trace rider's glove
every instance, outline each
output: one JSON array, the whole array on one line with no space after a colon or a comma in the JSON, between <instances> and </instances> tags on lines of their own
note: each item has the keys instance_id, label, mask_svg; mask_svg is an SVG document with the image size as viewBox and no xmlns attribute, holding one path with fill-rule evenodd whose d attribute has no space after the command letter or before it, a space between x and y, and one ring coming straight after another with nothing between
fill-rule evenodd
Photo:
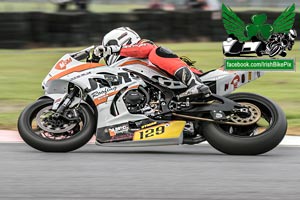
<instances>
[{"instance_id":1,"label":"rider's glove","mask_svg":"<svg viewBox=\"0 0 300 200\"><path fill-rule=\"evenodd\" d=\"M99 57L103 56L106 57L108 55L110 55L114 53L119 53L121 49L121 47L117 45L112 45L104 47L105 46L99 45L101 46L97 46L94 50L94 55L98 56Z\"/></svg>"},{"instance_id":2,"label":"rider's glove","mask_svg":"<svg viewBox=\"0 0 300 200\"><path fill-rule=\"evenodd\" d=\"M100 61L101 57L97 56L93 53L92 56L87 58L86 61L87 62L98 63Z\"/></svg>"}]
</instances>

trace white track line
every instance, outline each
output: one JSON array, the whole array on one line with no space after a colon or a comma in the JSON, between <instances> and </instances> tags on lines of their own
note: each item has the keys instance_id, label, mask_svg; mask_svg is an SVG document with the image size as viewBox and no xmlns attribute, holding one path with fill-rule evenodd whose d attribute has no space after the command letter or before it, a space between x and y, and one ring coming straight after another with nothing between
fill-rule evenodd
<instances>
[{"instance_id":1,"label":"white track line","mask_svg":"<svg viewBox=\"0 0 300 200\"><path fill-rule=\"evenodd\" d=\"M300 136L292 136L286 135L280 144L280 145L293 146L299 146L300 148Z\"/></svg>"}]
</instances>

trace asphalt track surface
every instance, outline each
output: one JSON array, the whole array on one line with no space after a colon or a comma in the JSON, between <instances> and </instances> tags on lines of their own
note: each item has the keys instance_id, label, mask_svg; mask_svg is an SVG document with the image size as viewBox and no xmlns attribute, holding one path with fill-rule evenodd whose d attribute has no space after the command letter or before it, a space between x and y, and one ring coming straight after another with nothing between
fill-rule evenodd
<instances>
[{"instance_id":1,"label":"asphalt track surface","mask_svg":"<svg viewBox=\"0 0 300 200\"><path fill-rule=\"evenodd\" d=\"M295 200L300 198L300 147L280 146L266 154L258 156L230 156L221 154L208 145L151 147L133 148L100 147L92 144L88 144L76 151L68 153L43 153L35 150L23 143L1 143L0 148L0 199L77 199L109 199L113 200L128 199L222 199L256 200L263 199L288 199Z\"/></svg>"}]
</instances>

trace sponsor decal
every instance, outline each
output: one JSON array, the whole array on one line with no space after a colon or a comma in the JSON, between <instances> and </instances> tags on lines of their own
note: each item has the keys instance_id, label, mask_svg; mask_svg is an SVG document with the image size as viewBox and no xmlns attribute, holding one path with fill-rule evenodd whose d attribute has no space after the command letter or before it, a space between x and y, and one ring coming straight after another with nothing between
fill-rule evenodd
<instances>
[{"instance_id":1,"label":"sponsor decal","mask_svg":"<svg viewBox=\"0 0 300 200\"><path fill-rule=\"evenodd\" d=\"M91 72L85 72L87 73L83 73L72 78L69 80L71 81L75 80L84 76L91 74Z\"/></svg>"},{"instance_id":2,"label":"sponsor decal","mask_svg":"<svg viewBox=\"0 0 300 200\"><path fill-rule=\"evenodd\" d=\"M240 79L239 75L237 75L232 79L231 83L234 87L235 90L238 86L239 81L240 83Z\"/></svg>"},{"instance_id":3,"label":"sponsor decal","mask_svg":"<svg viewBox=\"0 0 300 200\"><path fill-rule=\"evenodd\" d=\"M111 88L106 87L105 88L99 91L96 91L91 94L93 98L96 97L100 96L104 96L111 92L113 92L117 90L117 87L109 87Z\"/></svg>"},{"instance_id":4,"label":"sponsor decal","mask_svg":"<svg viewBox=\"0 0 300 200\"><path fill-rule=\"evenodd\" d=\"M227 91L229 88L229 84L227 82L224 86L224 91Z\"/></svg>"},{"instance_id":5,"label":"sponsor decal","mask_svg":"<svg viewBox=\"0 0 300 200\"><path fill-rule=\"evenodd\" d=\"M113 127L112 128L108 128L109 133L113 133L115 135L127 132L129 131L129 128L127 124L124 124L124 125Z\"/></svg>"},{"instance_id":6,"label":"sponsor decal","mask_svg":"<svg viewBox=\"0 0 300 200\"><path fill-rule=\"evenodd\" d=\"M245 83L245 74L242 74L241 79L241 83Z\"/></svg>"},{"instance_id":7,"label":"sponsor decal","mask_svg":"<svg viewBox=\"0 0 300 200\"><path fill-rule=\"evenodd\" d=\"M258 79L261 75L261 74L258 70L257 75Z\"/></svg>"},{"instance_id":8,"label":"sponsor decal","mask_svg":"<svg viewBox=\"0 0 300 200\"><path fill-rule=\"evenodd\" d=\"M110 138L112 139L108 140L111 142L122 141L128 140L132 140L133 134L131 133L120 133L122 134L118 134Z\"/></svg>"},{"instance_id":9,"label":"sponsor decal","mask_svg":"<svg viewBox=\"0 0 300 200\"><path fill-rule=\"evenodd\" d=\"M156 122L151 122L151 123L144 125L141 126L142 129L152 126L156 125L158 123Z\"/></svg>"},{"instance_id":10,"label":"sponsor decal","mask_svg":"<svg viewBox=\"0 0 300 200\"><path fill-rule=\"evenodd\" d=\"M109 141L113 142L114 141L118 141L126 139L132 139L134 133L130 132L129 127L127 123L123 123L125 124L114 125L116 126L110 126L103 129L105 130L101 131L105 134L100 134L103 136L101 136L103 141Z\"/></svg>"},{"instance_id":11,"label":"sponsor decal","mask_svg":"<svg viewBox=\"0 0 300 200\"><path fill-rule=\"evenodd\" d=\"M63 98L60 98L56 99L54 103L59 103L62 99Z\"/></svg>"},{"instance_id":12,"label":"sponsor decal","mask_svg":"<svg viewBox=\"0 0 300 200\"><path fill-rule=\"evenodd\" d=\"M248 80L251 81L252 79L252 72L248 72Z\"/></svg>"},{"instance_id":13,"label":"sponsor decal","mask_svg":"<svg viewBox=\"0 0 300 200\"><path fill-rule=\"evenodd\" d=\"M145 43L141 43L143 44L138 44L126 45L121 48L127 48L138 47L142 47L148 45Z\"/></svg>"},{"instance_id":14,"label":"sponsor decal","mask_svg":"<svg viewBox=\"0 0 300 200\"><path fill-rule=\"evenodd\" d=\"M59 70L63 70L66 69L67 65L71 62L72 62L72 58L67 58L69 59L61 60L56 64L55 69Z\"/></svg>"}]
</instances>

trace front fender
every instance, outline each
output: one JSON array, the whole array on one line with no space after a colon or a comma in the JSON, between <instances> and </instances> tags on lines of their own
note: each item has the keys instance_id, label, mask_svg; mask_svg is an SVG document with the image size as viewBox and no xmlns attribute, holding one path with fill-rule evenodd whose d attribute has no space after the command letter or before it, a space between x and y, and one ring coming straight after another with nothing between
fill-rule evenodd
<instances>
[{"instance_id":1,"label":"front fender","mask_svg":"<svg viewBox=\"0 0 300 200\"><path fill-rule=\"evenodd\" d=\"M65 80L59 79L55 80L52 80L45 83L43 82L42 86L45 92L45 95L39 98L40 99L48 98L53 99L53 105L52 109L54 110L58 110L57 109L61 103L65 98L69 91L69 86L70 82ZM91 107L88 103L77 97L75 97L72 102L70 106L69 105L70 108L74 107L80 103L83 103L88 105Z\"/></svg>"},{"instance_id":2,"label":"front fender","mask_svg":"<svg viewBox=\"0 0 300 200\"><path fill-rule=\"evenodd\" d=\"M52 80L45 83L43 81L42 87L44 90L46 94L64 94L68 92L69 84L71 82L60 79L56 79L58 80Z\"/></svg>"}]
</instances>

